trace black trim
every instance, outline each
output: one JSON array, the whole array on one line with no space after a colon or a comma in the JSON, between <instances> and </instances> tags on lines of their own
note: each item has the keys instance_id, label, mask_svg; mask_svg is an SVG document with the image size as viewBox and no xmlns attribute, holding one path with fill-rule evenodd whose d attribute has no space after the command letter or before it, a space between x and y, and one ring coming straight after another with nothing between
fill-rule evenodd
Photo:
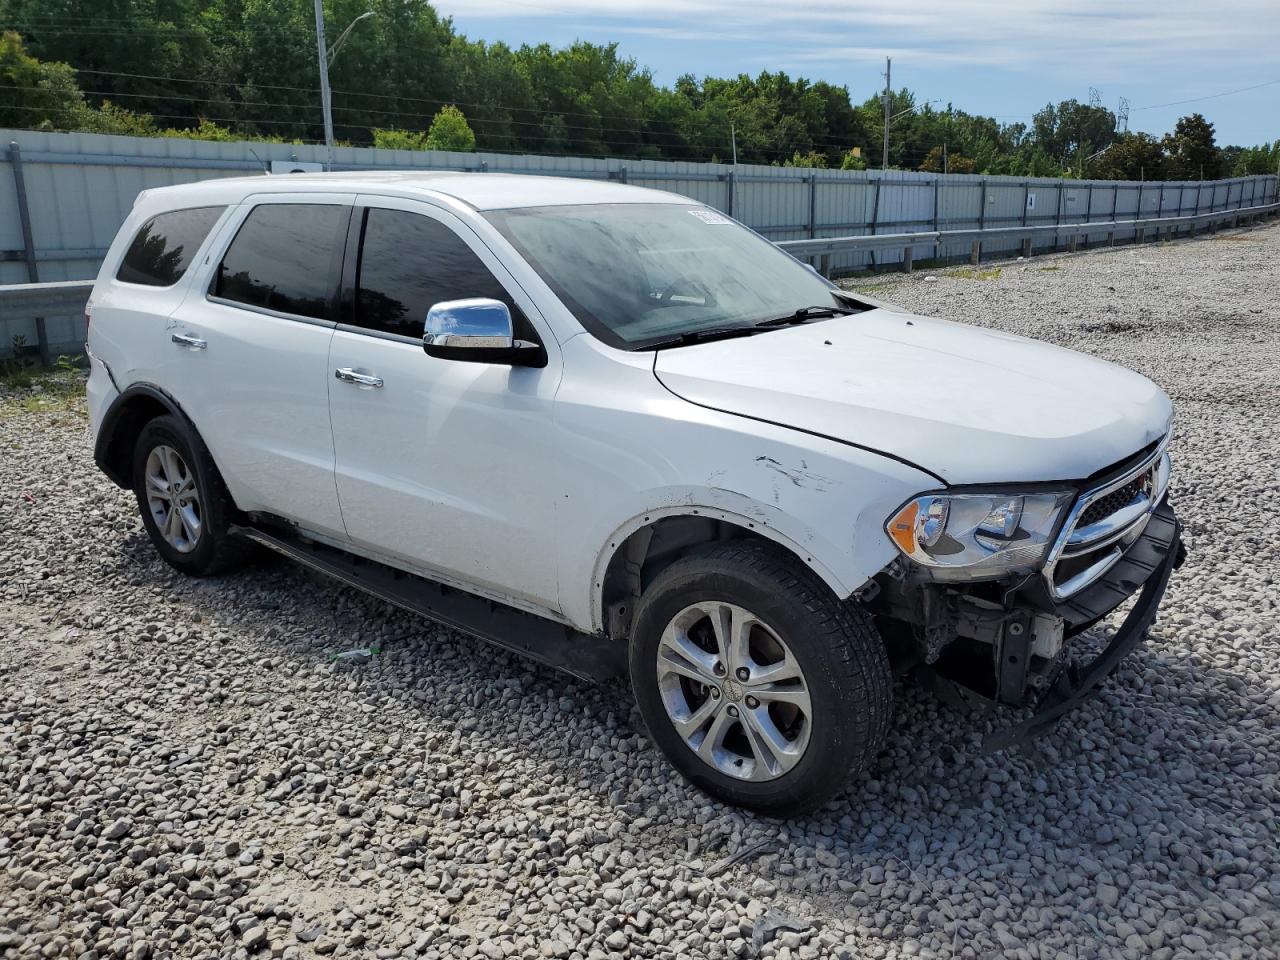
<instances>
[{"instance_id":1,"label":"black trim","mask_svg":"<svg viewBox=\"0 0 1280 960\"><path fill-rule=\"evenodd\" d=\"M364 227L369 207L362 205L353 205L343 245L343 254L338 295L338 328L347 328L354 332L370 332L356 326L356 293L358 268L363 238Z\"/></svg>"},{"instance_id":2,"label":"black trim","mask_svg":"<svg viewBox=\"0 0 1280 960\"><path fill-rule=\"evenodd\" d=\"M423 348L427 355L439 359L460 362L471 362L537 368L546 367L548 362L547 352L541 343L516 339L512 347L489 347L485 348L448 346L428 343L424 338Z\"/></svg>"},{"instance_id":3,"label":"black trim","mask_svg":"<svg viewBox=\"0 0 1280 960\"><path fill-rule=\"evenodd\" d=\"M347 205L347 221L336 229L329 271L331 282L326 308L326 318L335 325L342 322L342 293L347 247L352 223L355 219L354 214L355 207L354 203Z\"/></svg>"},{"instance_id":4,"label":"black trim","mask_svg":"<svg viewBox=\"0 0 1280 960\"><path fill-rule=\"evenodd\" d=\"M325 318L317 318L275 310L217 296L207 291L205 298L208 302L235 309L241 310L275 318L333 329L336 325L332 320ZM330 312L327 306L325 312Z\"/></svg>"},{"instance_id":5,"label":"black trim","mask_svg":"<svg viewBox=\"0 0 1280 960\"><path fill-rule=\"evenodd\" d=\"M323 544L295 536L291 531L234 525L231 532L259 543L298 562L385 601L477 637L499 645L586 680L605 681L626 675L626 644L605 637L585 634L563 624Z\"/></svg>"},{"instance_id":6,"label":"black trim","mask_svg":"<svg viewBox=\"0 0 1280 960\"><path fill-rule=\"evenodd\" d=\"M133 384L114 399L105 413L96 436L93 455L96 465L116 485L125 489L132 489L129 476L120 472L112 462L113 445L116 431L130 404L139 397L145 397L157 401L172 415L180 418L190 426L194 437L200 437L192 422L175 399L160 387L147 383Z\"/></svg>"},{"instance_id":7,"label":"black trim","mask_svg":"<svg viewBox=\"0 0 1280 960\"><path fill-rule=\"evenodd\" d=\"M663 381L656 368L660 352L654 351L652 372L655 379L674 397L698 407L720 413L770 425L794 431L865 451L894 461L934 478L946 489L951 489L945 479L936 473L903 457L865 445L819 432L772 420L725 409L698 402L685 397L674 390Z\"/></svg>"}]
</instances>

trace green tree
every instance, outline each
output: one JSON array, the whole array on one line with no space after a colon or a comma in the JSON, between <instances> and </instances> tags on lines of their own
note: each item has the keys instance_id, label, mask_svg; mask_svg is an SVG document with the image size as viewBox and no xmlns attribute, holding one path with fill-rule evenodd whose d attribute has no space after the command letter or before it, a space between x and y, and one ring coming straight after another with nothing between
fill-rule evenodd
<instances>
[{"instance_id":1,"label":"green tree","mask_svg":"<svg viewBox=\"0 0 1280 960\"><path fill-rule=\"evenodd\" d=\"M945 151L943 146L935 146L928 153L917 169L927 172L942 172L960 174L974 173L977 168L977 164L975 160L962 154Z\"/></svg>"},{"instance_id":2,"label":"green tree","mask_svg":"<svg viewBox=\"0 0 1280 960\"><path fill-rule=\"evenodd\" d=\"M1177 121L1174 132L1164 138L1164 150L1167 156L1167 179L1184 180L1216 179L1221 176L1222 163L1220 154L1215 142L1214 127L1198 112Z\"/></svg>"},{"instance_id":3,"label":"green tree","mask_svg":"<svg viewBox=\"0 0 1280 960\"><path fill-rule=\"evenodd\" d=\"M1089 175L1097 179L1118 180L1160 180L1165 178L1165 159L1164 149L1160 141L1146 133L1127 132L1120 135L1119 139L1097 158L1089 169Z\"/></svg>"},{"instance_id":4,"label":"green tree","mask_svg":"<svg viewBox=\"0 0 1280 960\"><path fill-rule=\"evenodd\" d=\"M1273 143L1247 148L1224 148L1224 168L1233 177L1275 174L1280 166L1280 139ZM1226 154L1229 149L1233 155L1230 166L1226 165Z\"/></svg>"},{"instance_id":5,"label":"green tree","mask_svg":"<svg viewBox=\"0 0 1280 960\"><path fill-rule=\"evenodd\" d=\"M828 166L826 154L814 149L803 153L797 150L789 160L784 161L783 166L801 168L813 168L824 169Z\"/></svg>"},{"instance_id":6,"label":"green tree","mask_svg":"<svg viewBox=\"0 0 1280 960\"><path fill-rule=\"evenodd\" d=\"M12 31L0 33L0 126L18 128L35 128L70 129L77 128L85 118L87 111L83 95L75 81L74 71L68 64L43 62L27 53L20 35Z\"/></svg>"},{"instance_id":7,"label":"green tree","mask_svg":"<svg viewBox=\"0 0 1280 960\"><path fill-rule=\"evenodd\" d=\"M215 37L209 31L210 11L223 8L225 0L0 0L0 22L17 24L31 54L44 61L70 63L79 72L80 84L90 105L98 106L107 99L132 112L150 113L167 121L196 123L198 104L208 98L207 68ZM177 84L158 78L191 78L197 82ZM264 0L244 0L246 7Z\"/></svg>"},{"instance_id":8,"label":"green tree","mask_svg":"<svg viewBox=\"0 0 1280 960\"><path fill-rule=\"evenodd\" d=\"M151 114L135 112L118 106L107 100L98 109L84 111L76 129L94 133L147 137L161 135ZM190 131L182 130L183 136L188 135Z\"/></svg>"},{"instance_id":9,"label":"green tree","mask_svg":"<svg viewBox=\"0 0 1280 960\"><path fill-rule=\"evenodd\" d=\"M848 149L858 147L869 166L880 166L885 103L879 93L858 104L847 88L773 71L719 78L684 75L667 89L613 44L509 45L468 39L425 0L323 0L331 43L362 14L330 65L335 130L339 141L394 143L421 150L432 136L414 131L446 104L466 112L460 125L452 117L430 145L553 154L699 160L729 156L735 141L742 162L778 164L824 160L827 167L857 168ZM0 23L12 24L21 36L0 50L0 112L8 125L151 135L319 141L324 135L316 72L314 13L311 0L0 0ZM919 101L912 91L902 88L890 94L889 166L906 170L938 166L930 152L947 143L951 169L1018 176L1077 176L1132 167L1125 156L1148 146L1098 154L1117 140L1112 113L1071 100L1049 105L1025 126ZM1273 172L1276 148L1212 148L1212 128L1198 115L1185 119L1168 139L1169 175L1198 177L1238 171Z\"/></svg>"},{"instance_id":10,"label":"green tree","mask_svg":"<svg viewBox=\"0 0 1280 960\"><path fill-rule=\"evenodd\" d=\"M474 152L476 148L476 137L461 110L451 105L443 107L435 116L426 137L425 144L426 149L465 152Z\"/></svg>"},{"instance_id":11,"label":"green tree","mask_svg":"<svg viewBox=\"0 0 1280 960\"><path fill-rule=\"evenodd\" d=\"M387 128L375 128L371 131L373 136L373 146L380 149L426 150L431 148L427 146L427 136L424 132Z\"/></svg>"},{"instance_id":12,"label":"green tree","mask_svg":"<svg viewBox=\"0 0 1280 960\"><path fill-rule=\"evenodd\" d=\"M1033 132L1035 143L1044 153L1064 168L1074 163L1078 164L1092 154L1109 146L1116 138L1115 115L1105 108L1086 105L1072 99L1055 105L1049 104L1033 116Z\"/></svg>"},{"instance_id":13,"label":"green tree","mask_svg":"<svg viewBox=\"0 0 1280 960\"><path fill-rule=\"evenodd\" d=\"M867 159L851 150L843 155L840 166L841 170L854 170L859 171L868 169Z\"/></svg>"}]
</instances>

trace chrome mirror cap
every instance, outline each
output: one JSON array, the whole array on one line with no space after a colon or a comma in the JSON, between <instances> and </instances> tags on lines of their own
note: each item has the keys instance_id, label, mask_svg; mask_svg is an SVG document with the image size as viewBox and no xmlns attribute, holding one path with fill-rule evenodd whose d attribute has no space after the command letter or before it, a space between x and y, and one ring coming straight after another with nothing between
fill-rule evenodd
<instances>
[{"instance_id":1,"label":"chrome mirror cap","mask_svg":"<svg viewBox=\"0 0 1280 960\"><path fill-rule=\"evenodd\" d=\"M540 342L515 339L511 312L506 304L492 298L474 298L439 302L430 307L425 324L423 347L428 356L444 360L509 365L515 367L544 367L547 363L547 352Z\"/></svg>"},{"instance_id":2,"label":"chrome mirror cap","mask_svg":"<svg viewBox=\"0 0 1280 960\"><path fill-rule=\"evenodd\" d=\"M515 345L512 319L508 307L500 301L488 298L473 298L440 302L430 306L425 323L424 345L428 347L443 347L453 349L512 349Z\"/></svg>"}]
</instances>

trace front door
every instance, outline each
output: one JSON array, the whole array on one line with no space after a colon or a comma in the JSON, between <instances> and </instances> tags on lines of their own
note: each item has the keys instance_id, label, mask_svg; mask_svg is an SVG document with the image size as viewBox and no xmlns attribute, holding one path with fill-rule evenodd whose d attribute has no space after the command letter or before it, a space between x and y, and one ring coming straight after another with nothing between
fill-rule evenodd
<instances>
[{"instance_id":1,"label":"front door","mask_svg":"<svg viewBox=\"0 0 1280 960\"><path fill-rule=\"evenodd\" d=\"M542 325L533 304L471 229L453 214L421 202L361 196L353 216L343 320L335 332L330 352L330 408L335 448L337 488L347 531L354 543L438 578L541 611L558 612L551 477L554 462L552 404L560 376L559 348ZM518 338L541 340L549 354L548 366L539 369L437 359L425 355L422 338L427 310L438 301L492 296L510 307Z\"/></svg>"},{"instance_id":2,"label":"front door","mask_svg":"<svg viewBox=\"0 0 1280 960\"><path fill-rule=\"evenodd\" d=\"M163 334L174 352L173 393L194 422L221 471L233 499L242 510L277 514L318 532L345 537L334 480L334 456L327 397L332 375L328 360L343 247L353 196L293 194L252 198L226 232L234 235L210 275L191 291Z\"/></svg>"}]
</instances>

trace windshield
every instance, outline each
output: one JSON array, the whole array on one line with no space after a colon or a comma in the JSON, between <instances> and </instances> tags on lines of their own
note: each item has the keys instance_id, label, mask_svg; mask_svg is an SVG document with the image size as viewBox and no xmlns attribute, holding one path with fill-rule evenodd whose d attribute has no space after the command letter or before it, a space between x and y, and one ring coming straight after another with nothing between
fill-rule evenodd
<instances>
[{"instance_id":1,"label":"windshield","mask_svg":"<svg viewBox=\"0 0 1280 960\"><path fill-rule=\"evenodd\" d=\"M492 211L485 215L537 271L588 331L607 343L627 349L641 349L687 335L744 328L812 306L849 311L850 305L838 299L836 287L758 235L710 208L691 204L621 204L537 207Z\"/></svg>"}]
</instances>

